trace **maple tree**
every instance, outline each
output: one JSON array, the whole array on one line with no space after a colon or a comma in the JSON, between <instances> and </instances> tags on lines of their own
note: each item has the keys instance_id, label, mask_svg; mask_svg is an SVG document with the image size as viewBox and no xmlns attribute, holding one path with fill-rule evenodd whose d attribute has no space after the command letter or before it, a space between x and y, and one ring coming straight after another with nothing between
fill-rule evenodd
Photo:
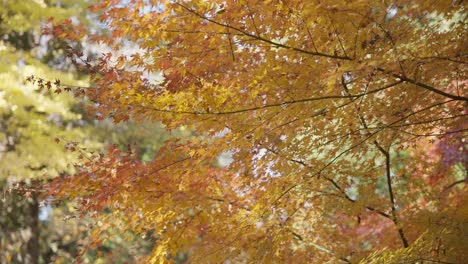
<instances>
[{"instance_id":1,"label":"maple tree","mask_svg":"<svg viewBox=\"0 0 468 264\"><path fill-rule=\"evenodd\" d=\"M126 229L145 234L150 230L157 242L148 261L157 263L189 260L194 263L243 262L304 263L342 262L399 263L406 261L432 261L459 262L466 258L467 244L460 241L467 235L466 174L466 83L466 6L458 1L298 1L240 1L107 1L91 7L107 28L96 35L68 20L45 31L70 43L70 54L79 66L90 74L92 87L73 87L77 95L85 95L97 104L89 107L99 118L112 117L115 122L138 121L162 122L168 129L186 127L198 135L194 138L167 140L151 162L141 162L130 148L127 152L112 148L105 154L88 154L85 163L74 176L58 179L48 186L51 195L78 199L83 213L110 208L110 217L124 218ZM73 43L86 37L91 42L105 45L111 50L96 58L87 58ZM99 234L113 224L103 220L95 230L96 246L101 242ZM216 163L221 156L229 156L222 164ZM128 43L137 46L134 50L127 50Z\"/></svg>"}]
</instances>

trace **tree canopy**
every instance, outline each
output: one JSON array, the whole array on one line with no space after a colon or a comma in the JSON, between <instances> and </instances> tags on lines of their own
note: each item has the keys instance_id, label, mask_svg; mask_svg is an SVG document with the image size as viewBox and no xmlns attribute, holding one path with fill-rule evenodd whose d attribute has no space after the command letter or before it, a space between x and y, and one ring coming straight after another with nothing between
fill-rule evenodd
<instances>
[{"instance_id":1,"label":"tree canopy","mask_svg":"<svg viewBox=\"0 0 468 264\"><path fill-rule=\"evenodd\" d=\"M407 261L434 261L459 262L467 258L468 244L460 242L468 235L466 198L467 148L464 138L467 128L466 5L459 1L372 1L360 0L196 1L108 1L89 7L97 13L105 29L96 34L70 20L58 23L45 31L69 43L70 57L91 76L91 87L67 87L80 96L85 95L96 103L89 107L98 119L110 117L116 122L138 121L161 122L169 129L182 127L196 134L193 138L167 140L151 161L141 162L130 147L127 152L112 148L105 154L87 154L85 163L75 175L58 179L49 185L49 195L76 198L83 213L109 208L112 216L124 219L126 229L145 234L150 230L157 241L148 262L158 263L188 260L194 263L244 262L255 263L319 263L330 262L401 263ZM90 42L106 46L108 50L98 57L88 57L74 44L86 38ZM108 227L105 221L96 232L97 244L100 230Z\"/></svg>"}]
</instances>

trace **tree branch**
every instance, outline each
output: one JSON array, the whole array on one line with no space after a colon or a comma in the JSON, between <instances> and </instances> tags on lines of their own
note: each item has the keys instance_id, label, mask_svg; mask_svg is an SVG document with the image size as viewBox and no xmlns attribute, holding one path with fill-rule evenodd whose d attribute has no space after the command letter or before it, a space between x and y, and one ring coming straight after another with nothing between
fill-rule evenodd
<instances>
[{"instance_id":1,"label":"tree branch","mask_svg":"<svg viewBox=\"0 0 468 264\"><path fill-rule=\"evenodd\" d=\"M154 111L170 113L177 114L204 115L228 115L241 113L258 110L261 110L274 107L278 107L300 103L317 101L335 99L344 99L348 98L351 99L355 99L387 89L396 86L404 81L398 80L400 81L395 82L373 90L358 94L352 95L334 95L318 97L314 97L302 99L292 100L276 103L268 104L256 107L252 107L241 109L228 111L212 112L183 111L174 111L166 109L161 109L149 107L144 107Z\"/></svg>"},{"instance_id":2,"label":"tree branch","mask_svg":"<svg viewBox=\"0 0 468 264\"><path fill-rule=\"evenodd\" d=\"M347 263L351 263L349 260L343 257L336 256L332 251L326 248L315 243L309 241L305 242L302 236L292 230L288 228L286 230L291 233L294 237L302 242L304 242L323 252L324 252Z\"/></svg>"},{"instance_id":3,"label":"tree branch","mask_svg":"<svg viewBox=\"0 0 468 264\"><path fill-rule=\"evenodd\" d=\"M325 165L317 172L310 176L311 178L316 176L326 169L326 168L332 164L339 158L346 153L350 151L356 147L360 145L374 136L385 129L406 119L409 117L438 106L440 106L454 101L456 100L449 100L441 102L429 106L411 113L406 116L399 119L384 126L379 127L377 131L371 133L369 132L368 136L359 142L347 149L342 152L333 158L330 162ZM304 184L304 182L300 182L302 183L296 183L289 187L282 193L280 195L277 199L276 198L274 204L278 201L283 197L289 192L298 186L302 184Z\"/></svg>"},{"instance_id":4,"label":"tree branch","mask_svg":"<svg viewBox=\"0 0 468 264\"><path fill-rule=\"evenodd\" d=\"M427 90L432 92L443 96L449 98L460 101L468 101L468 97L460 96L447 93L436 88L409 78L405 76L389 72L379 67L379 68L376 69L384 73L388 74L405 82L410 83Z\"/></svg>"},{"instance_id":5,"label":"tree branch","mask_svg":"<svg viewBox=\"0 0 468 264\"><path fill-rule=\"evenodd\" d=\"M463 179L462 179L454 182L445 187L441 193L442 194L446 193L447 192L452 188L459 184L464 184L462 183L467 184L468 182L468 177Z\"/></svg>"},{"instance_id":6,"label":"tree branch","mask_svg":"<svg viewBox=\"0 0 468 264\"><path fill-rule=\"evenodd\" d=\"M351 60L353 59L347 56L342 56L327 54L326 53L310 51L294 47L289 46L261 37L262 36L252 34L231 25L222 23L215 20L207 17L184 5L179 3L175 4L179 6L198 17L202 19L217 25L234 30L243 34L244 35L263 42L273 45L280 48L288 49L292 50L311 55L324 57L343 60Z\"/></svg>"},{"instance_id":7,"label":"tree branch","mask_svg":"<svg viewBox=\"0 0 468 264\"><path fill-rule=\"evenodd\" d=\"M392 219L398 230L399 236L402 241L405 248L409 247L409 244L407 239L397 217L396 211L396 207L393 190L391 177L390 162L390 153L379 145L377 141L374 141L375 144L379 151L384 154L386 162L386 172L387 184L389 192L389 196L391 204L391 207Z\"/></svg>"},{"instance_id":8,"label":"tree branch","mask_svg":"<svg viewBox=\"0 0 468 264\"><path fill-rule=\"evenodd\" d=\"M400 237L402 241L405 248L409 246L409 245L405 236L403 230L399 224L396 214L396 209L394 197L391 180L390 161L390 156L389 151L387 151L378 144L377 140L374 140L374 143L381 152L385 155L386 159L386 170L387 182L390 196L392 217L387 217L392 220L397 228ZM357 115L361 123L364 127L368 135L372 135L368 129L367 123L364 117L360 112L358 108L356 108ZM349 90L343 76L341 79L342 85L345 91L345 92L349 94Z\"/></svg>"},{"instance_id":9,"label":"tree branch","mask_svg":"<svg viewBox=\"0 0 468 264\"><path fill-rule=\"evenodd\" d=\"M328 177L324 176L323 178L329 182L343 195L345 199L353 203L357 202L349 196L343 189L342 187L338 185L336 181ZM391 220L392 220L391 216L384 212L370 206L365 206L365 208ZM284 192L272 203L275 204L285 195L290 191L299 185L300 184L294 184L284 191ZM293 162L299 164L307 168L310 168L310 165L307 164L303 161L295 159L287 159ZM277 155L281 155L278 152L274 151L269 148L265 148L269 151Z\"/></svg>"}]
</instances>

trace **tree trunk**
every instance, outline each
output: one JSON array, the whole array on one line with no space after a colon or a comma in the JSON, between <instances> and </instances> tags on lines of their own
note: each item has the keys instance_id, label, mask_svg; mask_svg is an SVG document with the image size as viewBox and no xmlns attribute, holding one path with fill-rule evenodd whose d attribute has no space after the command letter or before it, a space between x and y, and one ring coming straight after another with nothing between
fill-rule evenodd
<instances>
[{"instance_id":1,"label":"tree trunk","mask_svg":"<svg viewBox=\"0 0 468 264\"><path fill-rule=\"evenodd\" d=\"M39 216L39 203L37 194L33 192L32 197L32 201L30 205L29 215L30 219L29 220L29 227L31 232L31 236L27 244L26 263L31 264L37 264L39 259L39 238L40 232L38 214Z\"/></svg>"}]
</instances>

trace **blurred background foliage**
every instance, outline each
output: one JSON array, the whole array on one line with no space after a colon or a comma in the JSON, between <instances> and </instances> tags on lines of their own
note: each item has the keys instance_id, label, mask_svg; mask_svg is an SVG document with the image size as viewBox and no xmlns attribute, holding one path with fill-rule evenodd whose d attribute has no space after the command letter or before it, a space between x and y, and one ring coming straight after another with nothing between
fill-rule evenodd
<instances>
[{"instance_id":1,"label":"blurred background foliage","mask_svg":"<svg viewBox=\"0 0 468 264\"><path fill-rule=\"evenodd\" d=\"M102 151L111 144L115 144L122 148L132 145L137 148L141 160L150 161L163 141L171 137L160 124L136 124L131 122L124 124L113 124L109 119L98 122L87 118L82 102L78 102L68 93L56 93L49 89L38 90L36 85L25 82L26 78L32 75L44 77L52 81L58 79L68 85L89 86L87 77L79 72L65 55L64 45L41 34L41 26L46 25L48 18L53 16L57 20L68 18L87 24L92 23L92 17L85 11L91 1L81 0L2 0L0 6L0 263L72 263L79 255L82 263L129 263L148 253L154 241L136 236L130 233L115 232L109 228L110 238L99 247L94 249L88 249L89 242L87 238L92 229L90 218L83 217L69 217L74 215L74 204L65 202L53 207L36 192L37 185L54 177L66 176L74 172L73 163L79 162L78 153L70 150L74 145L85 146L88 151ZM181 130L173 132L178 136L189 136L191 132ZM117 218L115 228L119 227Z\"/></svg>"}]
</instances>

